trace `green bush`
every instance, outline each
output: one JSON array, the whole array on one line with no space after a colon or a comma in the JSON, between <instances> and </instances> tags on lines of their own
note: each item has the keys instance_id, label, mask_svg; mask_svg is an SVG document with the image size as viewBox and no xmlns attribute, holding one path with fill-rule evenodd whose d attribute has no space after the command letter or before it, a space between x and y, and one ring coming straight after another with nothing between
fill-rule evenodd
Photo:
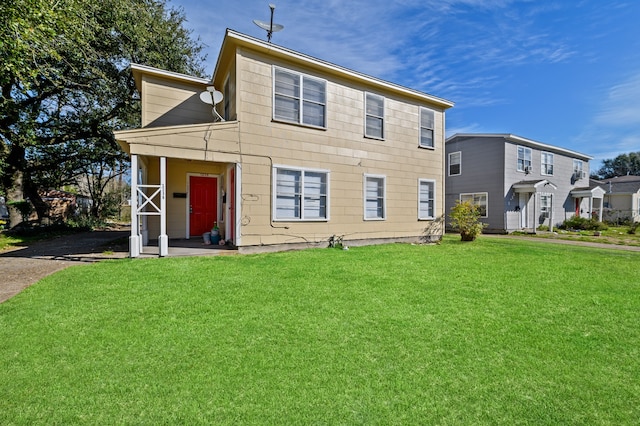
<instances>
[{"instance_id":1,"label":"green bush","mask_svg":"<svg viewBox=\"0 0 640 426\"><path fill-rule=\"evenodd\" d=\"M637 231L640 226L640 222L634 222L634 223L630 225L628 232L627 230L628 234L630 234L635 235Z\"/></svg>"},{"instance_id":2,"label":"green bush","mask_svg":"<svg viewBox=\"0 0 640 426\"><path fill-rule=\"evenodd\" d=\"M602 231L608 229L607 225L595 219L591 218L586 218L574 215L570 218L566 220L560 225L558 226L560 229L571 230L579 230L598 231Z\"/></svg>"},{"instance_id":3,"label":"green bush","mask_svg":"<svg viewBox=\"0 0 640 426\"><path fill-rule=\"evenodd\" d=\"M486 225L480 221L481 214L479 208L475 205L468 201L463 202L457 201L455 206L451 210L450 216L452 228L456 230L460 233L462 241L473 241L481 234L483 229Z\"/></svg>"}]
</instances>

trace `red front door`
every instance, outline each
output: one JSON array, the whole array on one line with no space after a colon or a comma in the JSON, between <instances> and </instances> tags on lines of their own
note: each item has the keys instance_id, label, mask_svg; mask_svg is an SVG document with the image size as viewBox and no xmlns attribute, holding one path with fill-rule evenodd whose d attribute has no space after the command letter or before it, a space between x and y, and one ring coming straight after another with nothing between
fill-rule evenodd
<instances>
[{"instance_id":1,"label":"red front door","mask_svg":"<svg viewBox=\"0 0 640 426\"><path fill-rule=\"evenodd\" d=\"M189 181L190 195L189 236L199 236L206 232L211 230L214 224L218 220L217 209L218 200L217 193L217 178L194 176L190 176Z\"/></svg>"}]
</instances>

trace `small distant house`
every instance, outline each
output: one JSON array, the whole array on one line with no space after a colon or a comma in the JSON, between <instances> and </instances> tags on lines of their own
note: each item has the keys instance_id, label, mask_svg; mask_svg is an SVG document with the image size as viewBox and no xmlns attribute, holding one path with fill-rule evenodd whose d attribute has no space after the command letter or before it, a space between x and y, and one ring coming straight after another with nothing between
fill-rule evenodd
<instances>
[{"instance_id":1,"label":"small distant house","mask_svg":"<svg viewBox=\"0 0 640 426\"><path fill-rule=\"evenodd\" d=\"M603 180L592 180L592 184L602 187L606 192L604 198L604 219L613 222L623 222L627 221L640 222L640 176L627 175Z\"/></svg>"},{"instance_id":2,"label":"small distant house","mask_svg":"<svg viewBox=\"0 0 640 426\"><path fill-rule=\"evenodd\" d=\"M132 226L129 255L136 257L157 235L160 256L167 255L171 239L201 238L216 222L224 239L243 252L326 245L334 235L350 245L440 239L445 229L441 221L444 211L444 148L445 112L454 103L431 95L379 79L227 29L211 81L136 64L131 67L141 98L142 128L114 133L119 144L131 156Z\"/></svg>"},{"instance_id":3,"label":"small distant house","mask_svg":"<svg viewBox=\"0 0 640 426\"><path fill-rule=\"evenodd\" d=\"M446 189L445 200L447 212L459 201L470 201L480 207L483 222L487 225L486 232L510 232L518 230L534 232L542 225L552 228L573 216L602 218L602 210L604 191L599 185L589 185L589 161L593 157L574 151L542 143L511 134L455 134L446 140Z\"/></svg>"},{"instance_id":4,"label":"small distant house","mask_svg":"<svg viewBox=\"0 0 640 426\"><path fill-rule=\"evenodd\" d=\"M51 221L61 221L66 220L79 214L88 212L91 204L91 199L81 195L60 190L45 190L38 193L47 206L47 215ZM33 217L34 220L36 218L35 213Z\"/></svg>"}]
</instances>

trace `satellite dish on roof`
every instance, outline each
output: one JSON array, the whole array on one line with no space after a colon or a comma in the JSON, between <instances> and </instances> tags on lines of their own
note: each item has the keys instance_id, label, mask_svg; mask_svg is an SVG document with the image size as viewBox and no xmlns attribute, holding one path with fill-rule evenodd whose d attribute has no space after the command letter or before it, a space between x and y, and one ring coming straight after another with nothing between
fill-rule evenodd
<instances>
[{"instance_id":1,"label":"satellite dish on roof","mask_svg":"<svg viewBox=\"0 0 640 426\"><path fill-rule=\"evenodd\" d=\"M213 106L212 111L213 116L216 120L225 121L220 115L214 107L223 100L223 94L219 91L216 90L214 86L208 86L206 91L200 93L199 97L201 101L205 103Z\"/></svg>"},{"instance_id":2,"label":"satellite dish on roof","mask_svg":"<svg viewBox=\"0 0 640 426\"><path fill-rule=\"evenodd\" d=\"M266 22L258 20L253 20L254 23L259 27L267 31L267 39L270 44L273 32L277 32L282 30L285 26L273 22L273 18L274 14L275 6L274 4L269 4L271 12L271 17L270 22Z\"/></svg>"}]
</instances>

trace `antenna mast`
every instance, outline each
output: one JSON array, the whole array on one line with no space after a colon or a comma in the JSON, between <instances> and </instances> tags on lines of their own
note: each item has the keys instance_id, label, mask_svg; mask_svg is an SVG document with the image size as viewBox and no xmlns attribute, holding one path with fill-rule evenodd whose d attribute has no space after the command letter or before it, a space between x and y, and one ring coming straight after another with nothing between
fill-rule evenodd
<instances>
[{"instance_id":1,"label":"antenna mast","mask_svg":"<svg viewBox=\"0 0 640 426\"><path fill-rule=\"evenodd\" d=\"M273 22L274 13L276 5L272 4L268 4L271 12L270 22L268 23L258 20L253 20L254 23L259 27L267 31L267 39L270 44L271 42L272 33L280 31L284 28L284 26Z\"/></svg>"}]
</instances>

